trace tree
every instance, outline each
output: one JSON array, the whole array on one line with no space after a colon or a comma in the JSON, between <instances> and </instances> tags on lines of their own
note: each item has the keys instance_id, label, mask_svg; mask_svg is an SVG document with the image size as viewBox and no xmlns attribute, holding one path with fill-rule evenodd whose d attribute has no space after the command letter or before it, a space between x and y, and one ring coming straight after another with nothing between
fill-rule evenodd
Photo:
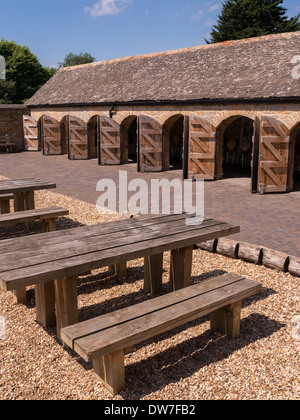
<instances>
[{"instance_id":1,"label":"tree","mask_svg":"<svg viewBox=\"0 0 300 420\"><path fill-rule=\"evenodd\" d=\"M295 17L289 19L287 15L287 10L282 5L284 0L228 0L223 3L223 8L221 13L218 17L217 25L214 26L211 32L211 40L206 40L207 43L214 43L260 36L279 33L300 31L300 14Z\"/></svg>"},{"instance_id":2,"label":"tree","mask_svg":"<svg viewBox=\"0 0 300 420\"><path fill-rule=\"evenodd\" d=\"M63 62L61 63L59 63L59 67L70 67L79 65L84 64L92 63L95 62L95 58L90 55L92 54L86 53L81 53L77 55L72 53L69 53L65 58Z\"/></svg>"},{"instance_id":3,"label":"tree","mask_svg":"<svg viewBox=\"0 0 300 420\"><path fill-rule=\"evenodd\" d=\"M6 101L6 103L22 103L29 99L41 86L47 82L52 75L50 69L44 68L39 62L37 57L30 51L28 47L19 45L13 41L9 41L2 39L0 42L0 54L5 58L6 64L6 80L1 82L0 95L0 102Z\"/></svg>"}]
</instances>

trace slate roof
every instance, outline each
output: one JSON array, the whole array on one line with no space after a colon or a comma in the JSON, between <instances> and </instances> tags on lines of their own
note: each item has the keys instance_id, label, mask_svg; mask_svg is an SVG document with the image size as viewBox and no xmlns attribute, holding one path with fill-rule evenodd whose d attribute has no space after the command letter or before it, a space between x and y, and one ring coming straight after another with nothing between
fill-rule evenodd
<instances>
[{"instance_id":1,"label":"slate roof","mask_svg":"<svg viewBox=\"0 0 300 420\"><path fill-rule=\"evenodd\" d=\"M292 61L295 56L300 56L300 32L296 32L208 45L141 56L130 57L60 69L25 105L32 106L112 104L151 101L169 101L237 100L271 98L300 98L300 79L292 78L292 72L296 65Z\"/></svg>"}]
</instances>

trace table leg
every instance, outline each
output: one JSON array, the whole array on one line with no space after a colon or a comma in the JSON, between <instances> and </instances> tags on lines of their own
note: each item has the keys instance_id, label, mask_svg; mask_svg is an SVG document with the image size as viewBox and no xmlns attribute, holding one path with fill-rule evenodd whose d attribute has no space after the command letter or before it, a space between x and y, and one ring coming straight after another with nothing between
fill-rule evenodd
<instances>
[{"instance_id":1,"label":"table leg","mask_svg":"<svg viewBox=\"0 0 300 420\"><path fill-rule=\"evenodd\" d=\"M127 274L127 262L123 262L125 263L121 263L114 265L113 265L109 267L113 274L118 276L118 277L122 279L122 278L126 278Z\"/></svg>"},{"instance_id":2,"label":"table leg","mask_svg":"<svg viewBox=\"0 0 300 420\"><path fill-rule=\"evenodd\" d=\"M36 311L36 318L37 322L45 327L52 327L56 325L55 306L55 289L54 282L53 281L45 283L42 283L35 286Z\"/></svg>"},{"instance_id":3,"label":"table leg","mask_svg":"<svg viewBox=\"0 0 300 420\"><path fill-rule=\"evenodd\" d=\"M17 212L24 211L26 210L25 201L25 193L15 193L14 196L14 211Z\"/></svg>"},{"instance_id":4,"label":"table leg","mask_svg":"<svg viewBox=\"0 0 300 420\"><path fill-rule=\"evenodd\" d=\"M159 254L145 257L144 262L144 289L152 294L152 295L162 293L162 286L163 264L163 253Z\"/></svg>"},{"instance_id":5,"label":"table leg","mask_svg":"<svg viewBox=\"0 0 300 420\"><path fill-rule=\"evenodd\" d=\"M170 281L174 291L179 290L183 288L191 286L192 257L193 253L193 247L185 247L187 248L178 249L171 251L170 274Z\"/></svg>"},{"instance_id":6,"label":"table leg","mask_svg":"<svg viewBox=\"0 0 300 420\"><path fill-rule=\"evenodd\" d=\"M77 286L77 276L73 276L55 280L55 288L56 310L56 314L57 336L60 341L60 330L65 327L78 323L78 309Z\"/></svg>"}]
</instances>

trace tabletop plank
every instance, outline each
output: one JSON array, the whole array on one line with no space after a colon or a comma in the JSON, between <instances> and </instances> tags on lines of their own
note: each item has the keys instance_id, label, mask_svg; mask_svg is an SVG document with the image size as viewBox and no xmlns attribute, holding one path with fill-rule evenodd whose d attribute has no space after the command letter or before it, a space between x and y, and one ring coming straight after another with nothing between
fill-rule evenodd
<instances>
[{"instance_id":1,"label":"tabletop plank","mask_svg":"<svg viewBox=\"0 0 300 420\"><path fill-rule=\"evenodd\" d=\"M36 178L26 178L22 179L12 179L0 181L0 194L13 193L29 192L31 191L49 189L56 188L56 184L42 179Z\"/></svg>"},{"instance_id":2,"label":"tabletop plank","mask_svg":"<svg viewBox=\"0 0 300 420\"><path fill-rule=\"evenodd\" d=\"M13 290L20 287L32 285L54 280L58 278L75 275L80 273L115 264L161 253L167 251L193 245L199 242L204 242L212 239L239 233L240 227L221 222L221 224L207 227L193 227L193 230L187 229L183 229L180 233L175 232L159 237L150 237L144 240L124 245L119 245L99 251L91 252L70 257L19 268L4 272L1 270L0 275L1 285L7 290Z\"/></svg>"},{"instance_id":3,"label":"tabletop plank","mask_svg":"<svg viewBox=\"0 0 300 420\"><path fill-rule=\"evenodd\" d=\"M48 246L46 243L36 251L36 255L33 254L32 249L27 252L26 258L23 252L12 253L9 258L5 259L5 254L1 256L1 260L0 271L9 271L14 269L46 262L54 261L61 259L90 253L124 245L129 245L134 243L141 242L151 239L158 239L165 236L167 237L179 232L190 232L191 238L194 234L195 226L190 226L185 224L185 218L174 222L165 223L164 225L157 225L146 227L134 228L128 231L111 233L91 238L91 237ZM224 226L224 222L217 222L210 220L202 223L198 229L204 229L211 226L217 227Z\"/></svg>"}]
</instances>

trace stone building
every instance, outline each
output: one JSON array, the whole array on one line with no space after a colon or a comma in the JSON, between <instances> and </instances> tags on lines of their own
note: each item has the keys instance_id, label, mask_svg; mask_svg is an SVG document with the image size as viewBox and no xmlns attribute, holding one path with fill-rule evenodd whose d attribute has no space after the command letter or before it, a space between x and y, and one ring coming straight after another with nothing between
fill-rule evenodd
<instances>
[{"instance_id":1,"label":"stone building","mask_svg":"<svg viewBox=\"0 0 300 420\"><path fill-rule=\"evenodd\" d=\"M20 152L24 150L24 143L23 124L22 119L24 114L29 114L29 111L26 106L22 105L0 105L0 139L2 140L6 139L10 143L17 145L12 149L15 151ZM0 152L6 152L6 148L0 147Z\"/></svg>"},{"instance_id":2,"label":"stone building","mask_svg":"<svg viewBox=\"0 0 300 420\"><path fill-rule=\"evenodd\" d=\"M154 54L119 59L62 69L27 102L31 115L24 119L25 137L29 138L29 147L43 149L44 155L67 154L70 159L98 158L101 165L120 165L130 162L136 165L139 172L153 172L182 169L184 178L214 180L231 176L248 176L252 192L284 192L291 191L300 171L300 32L295 32L190 48Z\"/></svg>"}]
</instances>

